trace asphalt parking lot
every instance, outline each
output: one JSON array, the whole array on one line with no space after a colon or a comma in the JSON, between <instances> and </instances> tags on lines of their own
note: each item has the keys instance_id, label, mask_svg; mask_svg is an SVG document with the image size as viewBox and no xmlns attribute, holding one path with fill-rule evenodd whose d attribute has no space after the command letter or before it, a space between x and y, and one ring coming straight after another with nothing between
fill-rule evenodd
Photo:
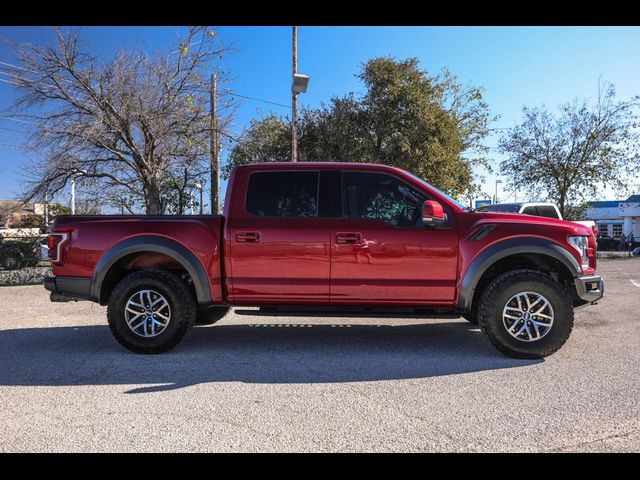
<instances>
[{"instance_id":1,"label":"asphalt parking lot","mask_svg":"<svg viewBox=\"0 0 640 480\"><path fill-rule=\"evenodd\" d=\"M105 308L89 303L51 304L42 286L0 287L0 452L47 451L495 451L640 451L640 259L599 260L599 271L606 280L606 297L597 305L576 311L576 327L564 348L544 361L513 360L495 351L479 329L461 319L425 320L284 318L229 316L215 326L195 328L175 350L159 356L139 356L124 350L113 339L106 324Z\"/></svg>"}]
</instances>

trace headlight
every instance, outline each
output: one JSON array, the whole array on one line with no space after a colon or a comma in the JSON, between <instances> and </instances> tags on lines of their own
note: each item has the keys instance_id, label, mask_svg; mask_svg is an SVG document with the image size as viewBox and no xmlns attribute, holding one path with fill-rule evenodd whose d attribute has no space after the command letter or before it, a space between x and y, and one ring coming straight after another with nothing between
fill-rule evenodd
<instances>
[{"instance_id":1,"label":"headlight","mask_svg":"<svg viewBox=\"0 0 640 480\"><path fill-rule=\"evenodd\" d=\"M580 255L581 259L581 263L582 267L589 267L589 257L587 256L588 240L589 236L568 236L568 243L573 246Z\"/></svg>"}]
</instances>

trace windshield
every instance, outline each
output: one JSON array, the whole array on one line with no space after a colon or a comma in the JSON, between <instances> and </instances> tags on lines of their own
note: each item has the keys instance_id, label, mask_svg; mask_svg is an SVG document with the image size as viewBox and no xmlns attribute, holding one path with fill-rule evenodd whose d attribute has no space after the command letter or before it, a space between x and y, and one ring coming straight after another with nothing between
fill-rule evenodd
<instances>
[{"instance_id":1,"label":"windshield","mask_svg":"<svg viewBox=\"0 0 640 480\"><path fill-rule=\"evenodd\" d=\"M491 205L485 205L478 207L478 211L501 212L518 213L522 204L493 204Z\"/></svg>"},{"instance_id":2,"label":"windshield","mask_svg":"<svg viewBox=\"0 0 640 480\"><path fill-rule=\"evenodd\" d=\"M409 172L407 172L409 176L416 180L422 184L433 190L459 208L463 210L469 211L471 208L462 204L447 194L438 189L430 184L419 178Z\"/></svg>"}]
</instances>

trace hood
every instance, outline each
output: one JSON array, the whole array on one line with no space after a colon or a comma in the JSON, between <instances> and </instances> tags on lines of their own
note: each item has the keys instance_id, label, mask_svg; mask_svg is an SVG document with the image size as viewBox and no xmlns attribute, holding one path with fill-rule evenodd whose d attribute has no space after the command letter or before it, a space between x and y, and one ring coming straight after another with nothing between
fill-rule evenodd
<instances>
[{"instance_id":1,"label":"hood","mask_svg":"<svg viewBox=\"0 0 640 480\"><path fill-rule=\"evenodd\" d=\"M476 212L488 221L499 223L514 223L531 225L532 227L539 226L557 227L569 231L566 233L577 235L593 235L593 233L588 227L569 221L518 213L496 212Z\"/></svg>"}]
</instances>

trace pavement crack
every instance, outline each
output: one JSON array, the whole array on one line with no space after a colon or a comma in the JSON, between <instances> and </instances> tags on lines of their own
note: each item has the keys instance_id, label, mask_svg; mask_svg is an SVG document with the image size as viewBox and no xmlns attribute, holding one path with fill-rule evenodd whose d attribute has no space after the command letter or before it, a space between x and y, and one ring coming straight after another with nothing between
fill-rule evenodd
<instances>
[{"instance_id":1,"label":"pavement crack","mask_svg":"<svg viewBox=\"0 0 640 480\"><path fill-rule=\"evenodd\" d=\"M640 428L636 428L625 433L607 435L590 441L585 442L581 442L543 450L546 452L561 452L565 450L572 449L578 447L582 447L587 446L608 440L616 438L623 438L627 437L632 434L640 431Z\"/></svg>"}]
</instances>

